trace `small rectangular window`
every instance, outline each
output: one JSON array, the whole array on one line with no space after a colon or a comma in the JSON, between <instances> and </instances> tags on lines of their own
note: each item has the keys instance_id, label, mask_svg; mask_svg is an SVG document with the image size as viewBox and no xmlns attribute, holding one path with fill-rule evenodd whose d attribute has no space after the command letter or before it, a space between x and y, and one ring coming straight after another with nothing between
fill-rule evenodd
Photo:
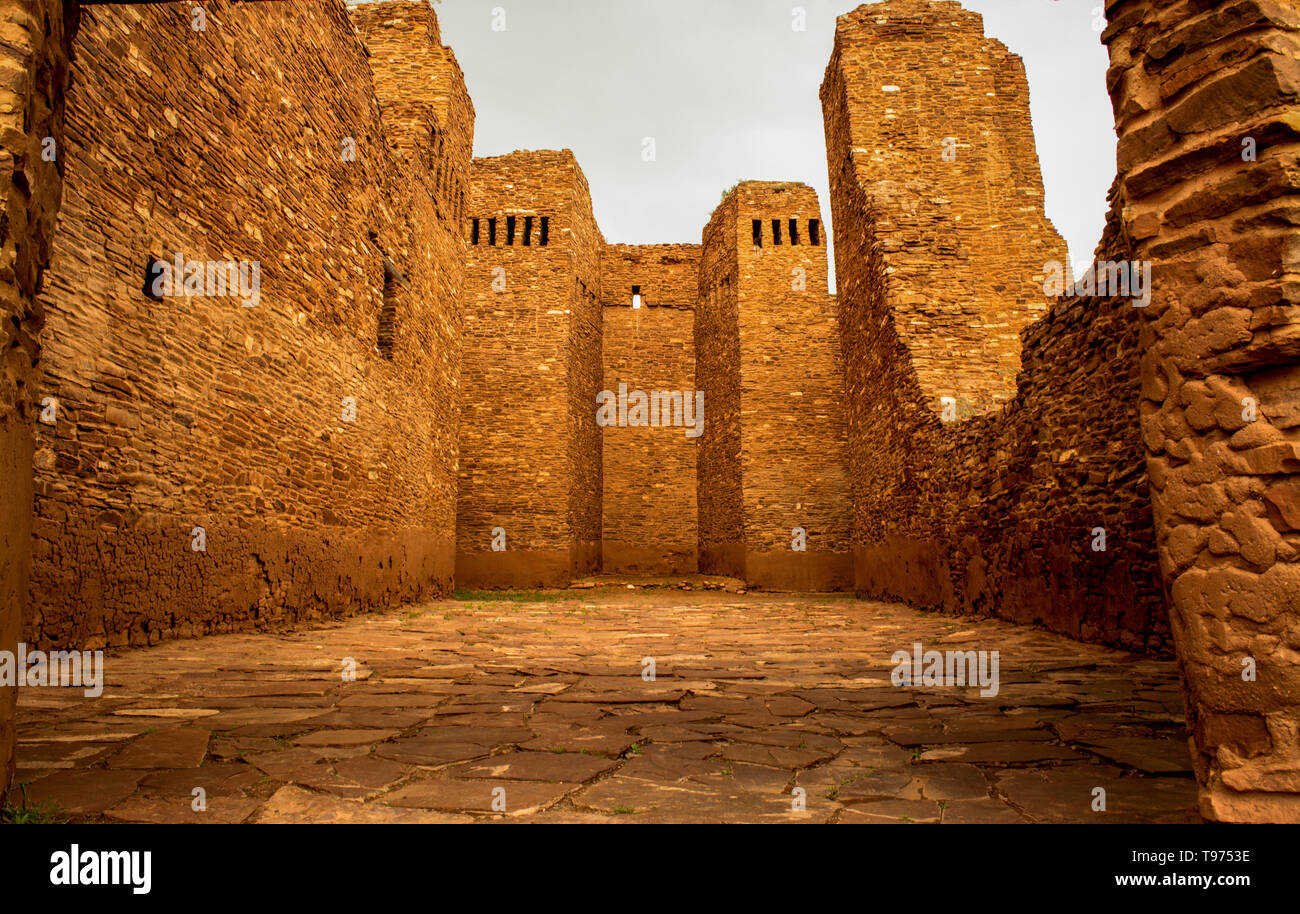
<instances>
[{"instance_id":1,"label":"small rectangular window","mask_svg":"<svg viewBox=\"0 0 1300 914\"><path fill-rule=\"evenodd\" d=\"M752 221L752 236L754 247L762 247L762 220L756 219Z\"/></svg>"},{"instance_id":2,"label":"small rectangular window","mask_svg":"<svg viewBox=\"0 0 1300 914\"><path fill-rule=\"evenodd\" d=\"M513 246L515 241L517 220L515 216L512 215L507 217L507 246Z\"/></svg>"},{"instance_id":3,"label":"small rectangular window","mask_svg":"<svg viewBox=\"0 0 1300 914\"><path fill-rule=\"evenodd\" d=\"M540 243L543 246L547 246L549 241L549 217L543 216L541 218Z\"/></svg>"},{"instance_id":4,"label":"small rectangular window","mask_svg":"<svg viewBox=\"0 0 1300 914\"><path fill-rule=\"evenodd\" d=\"M632 285L632 306L634 309L638 309L642 306L641 288L639 285Z\"/></svg>"},{"instance_id":5,"label":"small rectangular window","mask_svg":"<svg viewBox=\"0 0 1300 914\"><path fill-rule=\"evenodd\" d=\"M489 226L489 246L495 246L497 242L497 218L491 218L488 220Z\"/></svg>"},{"instance_id":6,"label":"small rectangular window","mask_svg":"<svg viewBox=\"0 0 1300 914\"><path fill-rule=\"evenodd\" d=\"M774 245L781 245L782 241L781 240L782 232L780 219L772 219L773 241Z\"/></svg>"},{"instance_id":7,"label":"small rectangular window","mask_svg":"<svg viewBox=\"0 0 1300 914\"><path fill-rule=\"evenodd\" d=\"M534 218L533 216L526 216L525 221L523 243L526 246L531 246L532 242L532 238Z\"/></svg>"},{"instance_id":8,"label":"small rectangular window","mask_svg":"<svg viewBox=\"0 0 1300 914\"><path fill-rule=\"evenodd\" d=\"M819 220L815 219L809 219L809 225L810 243L815 246L820 245L820 235L819 231L820 227Z\"/></svg>"},{"instance_id":9,"label":"small rectangular window","mask_svg":"<svg viewBox=\"0 0 1300 914\"><path fill-rule=\"evenodd\" d=\"M789 219L789 243L792 245L799 245L799 237L798 220L793 218Z\"/></svg>"},{"instance_id":10,"label":"small rectangular window","mask_svg":"<svg viewBox=\"0 0 1300 914\"><path fill-rule=\"evenodd\" d=\"M479 245L480 241L480 219L476 218L472 222L472 238L471 243L474 245Z\"/></svg>"}]
</instances>

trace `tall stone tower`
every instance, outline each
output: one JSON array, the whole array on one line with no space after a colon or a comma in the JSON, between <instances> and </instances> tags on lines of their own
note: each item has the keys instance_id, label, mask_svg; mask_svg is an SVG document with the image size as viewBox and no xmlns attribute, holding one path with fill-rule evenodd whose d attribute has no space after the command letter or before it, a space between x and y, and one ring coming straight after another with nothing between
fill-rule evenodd
<instances>
[{"instance_id":1,"label":"tall stone tower","mask_svg":"<svg viewBox=\"0 0 1300 914\"><path fill-rule=\"evenodd\" d=\"M903 346L926 403L939 412L941 396L955 399L961 417L976 414L1013 395L1019 363L1019 331L1046 311L1044 264L1067 259L1066 246L1044 214L1044 192L1029 111L1029 93L1023 62L1000 42L984 36L982 17L953 2L893 0L862 6L838 19L833 53L822 89L836 236L849 245L872 236L889 272L888 319ZM842 296L860 297L882 291L861 287L866 275L837 253L837 287Z\"/></svg>"},{"instance_id":2,"label":"tall stone tower","mask_svg":"<svg viewBox=\"0 0 1300 914\"><path fill-rule=\"evenodd\" d=\"M697 386L705 392L705 427L699 457L700 571L740 576L757 587L811 591L846 589L853 580L848 545L850 511L844 448L843 377L836 326L836 304L827 287L827 239L815 190L800 183L744 182L722 201L704 232L696 326Z\"/></svg>"},{"instance_id":3,"label":"tall stone tower","mask_svg":"<svg viewBox=\"0 0 1300 914\"><path fill-rule=\"evenodd\" d=\"M601 434L595 420L596 401L603 379L601 351L600 261L604 240L594 218L587 182L571 151L528 151L474 161L467 233L465 320L458 513L457 584L464 586L513 587L560 586L599 567L601 544Z\"/></svg>"}]
</instances>

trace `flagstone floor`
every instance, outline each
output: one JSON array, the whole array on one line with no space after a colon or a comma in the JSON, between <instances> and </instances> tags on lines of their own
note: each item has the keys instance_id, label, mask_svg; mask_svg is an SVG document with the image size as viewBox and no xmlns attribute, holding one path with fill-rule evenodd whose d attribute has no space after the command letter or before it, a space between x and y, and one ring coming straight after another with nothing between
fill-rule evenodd
<instances>
[{"instance_id":1,"label":"flagstone floor","mask_svg":"<svg viewBox=\"0 0 1300 914\"><path fill-rule=\"evenodd\" d=\"M18 782L25 783L28 806L44 805L75 822L770 822L871 823L1198 822L1175 666L996 621L953 618L834 596L737 593L619 585L549 594L550 601L445 600L288 633L224 635L108 654L106 690L97 700L71 689L24 689L20 695ZM981 697L978 687L894 687L892 654L918 642L928 649L999 651L1000 688L996 697Z\"/></svg>"}]
</instances>

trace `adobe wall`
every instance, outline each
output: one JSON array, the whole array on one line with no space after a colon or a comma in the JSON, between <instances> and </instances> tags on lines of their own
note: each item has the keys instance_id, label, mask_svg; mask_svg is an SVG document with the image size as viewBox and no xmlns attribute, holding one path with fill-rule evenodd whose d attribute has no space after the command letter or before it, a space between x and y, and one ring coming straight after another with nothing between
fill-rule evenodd
<instances>
[{"instance_id":1,"label":"adobe wall","mask_svg":"<svg viewBox=\"0 0 1300 914\"><path fill-rule=\"evenodd\" d=\"M1222 821L1300 822L1300 477L1300 152L1300 13L1293 3L1256 0L1217 3L1110 0L1106 33L1111 65L1108 78L1117 124L1124 229L1138 257L1153 264L1154 294L1142 328L1140 413L1161 568L1171 597L1171 623L1181 665L1203 816Z\"/></svg>"},{"instance_id":2,"label":"adobe wall","mask_svg":"<svg viewBox=\"0 0 1300 914\"><path fill-rule=\"evenodd\" d=\"M76 5L58 0L0 0L0 56L7 77L0 86L0 174L6 175L0 233L0 490L5 494L0 500L0 651L14 651L22 636L21 621L28 594L31 555L33 426L40 408L39 363L44 315L38 300L62 194L65 99L71 47L77 19ZM0 688L0 806L14 772L16 688Z\"/></svg>"},{"instance_id":3,"label":"adobe wall","mask_svg":"<svg viewBox=\"0 0 1300 914\"><path fill-rule=\"evenodd\" d=\"M604 383L601 356L600 258L604 241L595 222L586 181L571 151L519 152L473 161L464 301L466 337L462 371L457 583L461 587L515 587L564 586L576 575L599 569L601 532L601 434L595 420L596 398ZM504 530L506 549L493 552L493 530Z\"/></svg>"},{"instance_id":4,"label":"adobe wall","mask_svg":"<svg viewBox=\"0 0 1300 914\"><path fill-rule=\"evenodd\" d=\"M422 162L395 159L387 148L367 57L342 3L238 4L207 3L207 29L196 32L184 5L87 7L77 39L68 108L64 205L41 303L47 312L41 392L58 399L57 419L38 427L29 641L80 648L131 644L334 615L448 592L453 572L456 396L461 335L458 307L461 248L458 226L436 213ZM172 295L155 302L144 295L147 264L179 255L194 261L249 261L260 265L260 300L250 308L235 297ZM355 161L343 154L348 137L356 141ZM385 257L400 278L386 281Z\"/></svg>"},{"instance_id":5,"label":"adobe wall","mask_svg":"<svg viewBox=\"0 0 1300 914\"><path fill-rule=\"evenodd\" d=\"M880 85L961 83L966 68L1000 60L1000 46L983 40L979 18L952 4L906 1L865 6L839 20L835 48L822 90L837 246L836 267L847 375L856 581L859 594L952 613L990 614L1090 640L1158 654L1172 649L1153 545L1148 484L1137 435L1139 311L1128 300L1092 297L1049 301L1043 293L1043 259L992 263L974 247L1003 215L986 210L984 188L953 184L949 207L962 215L962 233L910 234L911 208L878 169L893 153L876 148L875 120L887 121L895 103L881 116ZM984 373L1023 361L1011 401L974 417L952 387L957 421L943 423L936 396L946 389L925 375L930 357L916 327L916 288L944 287L954 273L977 289L1000 283L1047 312L1037 323L1023 325L1027 310L1019 309L1020 345L993 354L976 347L945 352L944 359ZM1024 192L1026 248L1037 257L1065 259L1033 208L1041 204L1041 187L1031 137L1013 141L990 129L986 151L980 139L959 149L957 163L970 159L1007 174L1007 185ZM978 122L986 105L958 93L941 123ZM1098 253L1102 261L1127 257L1116 208ZM969 264L959 268L951 258L964 245L972 246ZM930 43L953 54L956 65L930 57ZM966 60L957 47L966 43L988 57ZM996 400L987 386L973 400ZM1004 158L1019 150L1018 165ZM1021 245L1003 237L1008 250Z\"/></svg>"},{"instance_id":6,"label":"adobe wall","mask_svg":"<svg viewBox=\"0 0 1300 914\"><path fill-rule=\"evenodd\" d=\"M603 428L603 570L608 573L639 574L695 573L698 569L697 438L687 437L685 427L613 426ZM623 383L629 392L680 391L693 398L696 382L694 330L700 251L699 245L608 246L602 256L604 390L617 395ZM632 305L633 289L639 290L640 308Z\"/></svg>"},{"instance_id":7,"label":"adobe wall","mask_svg":"<svg viewBox=\"0 0 1300 914\"><path fill-rule=\"evenodd\" d=\"M847 472L843 382L835 299L828 294L825 226L814 190L799 183L743 182L723 200L705 229L696 335L698 384L705 392L705 429L700 452L700 509L701 571L742 576L753 586L779 590L820 591L847 589L853 584L849 543L851 511ZM795 528L802 530L800 551L793 548Z\"/></svg>"}]
</instances>

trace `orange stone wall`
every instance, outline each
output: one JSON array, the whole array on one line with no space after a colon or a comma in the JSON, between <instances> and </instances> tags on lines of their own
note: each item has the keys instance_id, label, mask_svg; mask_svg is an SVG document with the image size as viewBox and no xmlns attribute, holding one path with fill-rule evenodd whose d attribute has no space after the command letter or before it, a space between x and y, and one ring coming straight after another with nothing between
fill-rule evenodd
<instances>
[{"instance_id":1,"label":"orange stone wall","mask_svg":"<svg viewBox=\"0 0 1300 914\"><path fill-rule=\"evenodd\" d=\"M39 299L62 194L65 104L72 41L77 23L75 6L55 0L0 0L0 58L6 77L0 84L0 171L6 175L0 225L0 492L0 651L14 651L22 636L21 621L28 595L32 541L34 427L43 397L39 381L39 358L44 315ZM3 802L14 770L16 688L0 688L0 806Z\"/></svg>"},{"instance_id":2,"label":"orange stone wall","mask_svg":"<svg viewBox=\"0 0 1300 914\"><path fill-rule=\"evenodd\" d=\"M1027 116L1018 128L1003 124L989 100L1003 90L994 75L1020 72L998 43L983 39L980 18L951 3L905 0L866 6L841 18L822 93L835 227L840 329L846 364L856 583L860 594L948 612L992 615L1134 650L1168 654L1172 646L1154 550L1148 484L1137 435L1139 311L1127 300L1099 298L1049 300L1043 293L1043 264L1065 254L1041 214L1041 184ZM942 159L940 137L922 142L894 122L916 116L897 107L913 100L928 112L929 130L967 136L953 163ZM1103 260L1127 258L1117 207L1098 252ZM903 194L897 182L915 173L930 184ZM1002 180L993 209L981 169ZM941 421L940 395L956 401L951 423ZM994 348L964 340L967 330ZM949 106L941 116L933 106L944 98Z\"/></svg>"},{"instance_id":3,"label":"orange stone wall","mask_svg":"<svg viewBox=\"0 0 1300 914\"><path fill-rule=\"evenodd\" d=\"M468 227L465 297L466 342L463 368L457 582L462 587L563 586L576 576L599 568L601 542L601 435L595 419L596 397L604 384L601 358L600 255L605 243L593 218L587 181L570 151L519 152L473 162ZM493 530L504 530L506 549L493 552Z\"/></svg>"},{"instance_id":4,"label":"orange stone wall","mask_svg":"<svg viewBox=\"0 0 1300 914\"><path fill-rule=\"evenodd\" d=\"M687 437L684 427L607 427L603 429L603 570L608 573L649 574L695 573L698 568L696 465L699 438ZM678 391L692 397L697 386L694 331L700 249L697 245L609 246L602 256L604 390L618 395L621 383L630 391ZM632 307L633 288L639 289L641 307Z\"/></svg>"},{"instance_id":5,"label":"orange stone wall","mask_svg":"<svg viewBox=\"0 0 1300 914\"><path fill-rule=\"evenodd\" d=\"M706 424L700 454L700 527L701 571L741 576L754 586L782 590L839 590L853 585L849 541L851 514L847 468L843 369L837 332L837 305L827 288L827 238L816 194L809 186L795 183L743 182L726 197L705 229L696 335L698 385L705 391ZM793 549L796 529L802 530L802 551Z\"/></svg>"},{"instance_id":6,"label":"orange stone wall","mask_svg":"<svg viewBox=\"0 0 1300 914\"><path fill-rule=\"evenodd\" d=\"M87 7L76 44L67 118L64 202L41 303L46 313L40 392L58 399L58 421L37 426L33 563L28 641L79 648L132 644L329 616L448 592L452 581L462 246L460 226L436 206L425 160L389 149L368 57L341 2L239 4L218 0L207 5L207 29L195 32L184 4ZM245 308L235 297L172 296L157 302L143 295L147 263L180 254L192 260L249 261L260 264L260 302ZM195 528L204 528L207 549L196 552ZM348 138L356 141L356 157L343 154ZM389 352L378 348L387 323Z\"/></svg>"},{"instance_id":7,"label":"orange stone wall","mask_svg":"<svg viewBox=\"0 0 1300 914\"><path fill-rule=\"evenodd\" d=\"M1140 423L1150 481L1159 558L1170 599L1171 623L1181 665L1203 816L1220 821L1300 823L1300 475L1300 9L1293 3L1258 0L1216 3L1109 0L1109 82L1117 124L1123 227L1136 257L1153 264L1154 292L1142 329Z\"/></svg>"}]
</instances>

